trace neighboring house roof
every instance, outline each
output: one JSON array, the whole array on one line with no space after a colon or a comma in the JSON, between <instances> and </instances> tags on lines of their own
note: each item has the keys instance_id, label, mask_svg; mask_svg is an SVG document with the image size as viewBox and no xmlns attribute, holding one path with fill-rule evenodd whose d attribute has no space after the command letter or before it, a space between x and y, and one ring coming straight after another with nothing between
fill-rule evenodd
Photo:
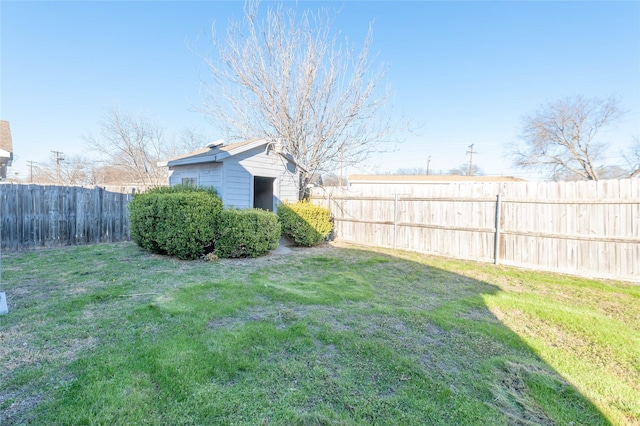
<instances>
[{"instance_id":1,"label":"neighboring house roof","mask_svg":"<svg viewBox=\"0 0 640 426\"><path fill-rule=\"evenodd\" d=\"M461 182L492 182L496 183L509 182L526 182L526 180L509 176L471 176L449 175L350 175L348 179L350 183L354 183L363 184L367 183L384 184L421 183L438 183Z\"/></svg>"},{"instance_id":2,"label":"neighboring house roof","mask_svg":"<svg viewBox=\"0 0 640 426\"><path fill-rule=\"evenodd\" d=\"M9 122L4 120L0 120L0 157L9 158L7 165L11 165L11 160L13 159L13 155L12 140Z\"/></svg>"},{"instance_id":3,"label":"neighboring house roof","mask_svg":"<svg viewBox=\"0 0 640 426\"><path fill-rule=\"evenodd\" d=\"M272 140L264 138L258 138L225 145L220 145L202 148L186 154L171 158L164 165L169 167L176 166L209 163L221 162L228 158L273 142ZM292 163L304 170L295 160L290 154L283 152L277 152L282 156Z\"/></svg>"}]
</instances>

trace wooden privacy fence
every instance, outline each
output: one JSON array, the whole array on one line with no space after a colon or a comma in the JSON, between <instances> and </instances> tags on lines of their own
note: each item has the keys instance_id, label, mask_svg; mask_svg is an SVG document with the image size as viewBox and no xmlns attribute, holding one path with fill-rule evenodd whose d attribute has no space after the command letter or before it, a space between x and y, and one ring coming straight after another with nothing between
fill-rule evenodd
<instances>
[{"instance_id":1,"label":"wooden privacy fence","mask_svg":"<svg viewBox=\"0 0 640 426\"><path fill-rule=\"evenodd\" d=\"M334 217L336 238L358 244L400 249L432 254L589 276L640 281L640 180L611 180L598 182L522 183L457 183L382 185L362 186L356 191L338 188L314 189L312 200L330 207Z\"/></svg>"},{"instance_id":2,"label":"wooden privacy fence","mask_svg":"<svg viewBox=\"0 0 640 426\"><path fill-rule=\"evenodd\" d=\"M132 195L121 193L109 192L97 187L93 189L73 187L11 184L0 184L0 245L3 250L19 250L40 247L52 247L129 240L128 204Z\"/></svg>"}]
</instances>

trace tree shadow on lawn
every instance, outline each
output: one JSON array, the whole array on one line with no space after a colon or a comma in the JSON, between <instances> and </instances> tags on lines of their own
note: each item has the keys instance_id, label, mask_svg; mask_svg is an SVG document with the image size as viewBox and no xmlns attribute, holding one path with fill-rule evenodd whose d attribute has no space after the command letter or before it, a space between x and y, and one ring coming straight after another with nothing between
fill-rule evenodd
<instances>
[{"instance_id":1,"label":"tree shadow on lawn","mask_svg":"<svg viewBox=\"0 0 640 426\"><path fill-rule=\"evenodd\" d=\"M251 260L216 262L179 262L179 276L185 277L182 283L155 289L159 295L139 298L93 297L91 288L79 296L80 305L69 295L67 315L80 318L93 310L106 317L92 336L92 345L61 366L55 377L67 377L43 396L32 390L1 389L35 399L40 404L28 410L1 417L8 424L32 421L36 423L197 424L537 424L611 424L607 418L571 384L544 362L531 347L494 315L485 301L500 294L500 287L400 256L356 249L326 248L294 249L291 255ZM151 270L161 262L156 255L136 257L136 267ZM71 326L64 339L85 338L87 330L75 331ZM142 291L132 283L123 292L130 293ZM19 374L29 374L28 365Z\"/></svg>"},{"instance_id":2,"label":"tree shadow on lawn","mask_svg":"<svg viewBox=\"0 0 640 426\"><path fill-rule=\"evenodd\" d=\"M277 306L277 315L265 313L263 304L225 318L227 328L258 321L267 321L283 329L303 321L318 350L309 365L328 372L327 384L348 376L354 379L349 385L361 399L352 399L347 391L334 401L335 406L357 413L356 419L378 423L377 410L393 413L401 423L424 424L610 424L609 420L571 384L544 362L529 345L497 318L487 306L486 297L500 294L500 287L482 281L410 260L405 257L365 250L342 248L341 252L303 258L300 266L285 265L256 273L253 281L263 285L266 305ZM270 360L284 367L291 362L291 354L281 350ZM219 317L209 323L212 328L219 329ZM375 404L367 400L372 394L379 399ZM378 407L369 411L361 408L370 404Z\"/></svg>"}]
</instances>

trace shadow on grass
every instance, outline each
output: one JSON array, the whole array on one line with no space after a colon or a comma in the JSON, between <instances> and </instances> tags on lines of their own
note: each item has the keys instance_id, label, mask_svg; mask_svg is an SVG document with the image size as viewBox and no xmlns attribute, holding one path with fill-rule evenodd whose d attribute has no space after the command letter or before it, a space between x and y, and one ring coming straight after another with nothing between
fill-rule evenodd
<instances>
[{"instance_id":1,"label":"shadow on grass","mask_svg":"<svg viewBox=\"0 0 640 426\"><path fill-rule=\"evenodd\" d=\"M502 293L495 285L402 257L355 249L298 249L286 257L212 263L182 262L146 255L129 244L122 251L94 248L83 264L81 248L64 258L56 253L37 272L43 281L29 289L9 316L1 319L5 360L18 362L1 373L0 402L2 424L34 423L185 424L588 424L610 424L609 420L571 384L544 362L526 342L501 322L487 305L487 299ZM14 263L9 266L7 292L19 295L30 275ZM47 278L60 265L72 278ZM57 300L50 295L62 287L66 298ZM98 282L84 274L89 271L101 273ZM59 354L54 360L41 354L44 350ZM71 341L78 343L75 351L64 351ZM20 401L34 402L21 410ZM40 353L32 359L23 359L30 353ZM22 261L18 255L6 263ZM106 266L97 268L96 257Z\"/></svg>"},{"instance_id":2,"label":"shadow on grass","mask_svg":"<svg viewBox=\"0 0 640 426\"><path fill-rule=\"evenodd\" d=\"M500 294L500 288L488 283L392 255L353 249L343 249L339 256L315 256L302 260L302 270L313 271L313 279L303 276L290 266L259 273L254 277L255 282L274 289L266 292L270 303L279 303L279 317L301 319L312 325L309 329L330 354L337 348L346 348L365 364L353 360L338 364L351 366L346 374L357 374L352 384L360 395L367 386L373 386L382 401L393 401L397 395L406 395L406 400L397 399L398 407L411 401L416 409L412 418L410 410L395 413L403 422L437 424L480 424L488 421L493 424L610 424L606 417L570 383L543 361L529 345L497 318L487 306L485 297ZM360 420L380 422L378 415L361 413ZM257 318L249 309L239 317ZM320 358L313 365L323 364ZM328 362L326 368L335 372ZM349 399L346 393L341 398Z\"/></svg>"}]
</instances>

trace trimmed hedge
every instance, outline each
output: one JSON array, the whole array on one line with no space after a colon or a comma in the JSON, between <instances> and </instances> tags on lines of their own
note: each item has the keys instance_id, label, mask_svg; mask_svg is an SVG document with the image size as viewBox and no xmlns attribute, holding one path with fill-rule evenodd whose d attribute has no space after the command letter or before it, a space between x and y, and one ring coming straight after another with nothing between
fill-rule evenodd
<instances>
[{"instance_id":1,"label":"trimmed hedge","mask_svg":"<svg viewBox=\"0 0 640 426\"><path fill-rule=\"evenodd\" d=\"M216 226L214 251L217 256L226 258L249 257L256 257L261 256L278 247L279 240L281 235L281 227L277 217L274 213L258 209L248 209L246 210L224 210L219 214Z\"/></svg>"},{"instance_id":2,"label":"trimmed hedge","mask_svg":"<svg viewBox=\"0 0 640 426\"><path fill-rule=\"evenodd\" d=\"M305 246L312 246L323 242L330 233L333 227L330 211L330 209L315 205L308 201L301 201L294 204L282 204L278 206L278 215L282 228L283 234L292 240L296 245Z\"/></svg>"},{"instance_id":3,"label":"trimmed hedge","mask_svg":"<svg viewBox=\"0 0 640 426\"><path fill-rule=\"evenodd\" d=\"M210 246L214 239L214 227L218 216L222 210L222 201L216 194L214 188L199 188L191 186L178 185L173 187L165 187L153 189L147 192L135 195L129 206L131 238L140 246L155 253L171 255L186 260L195 259L204 254L205 247Z\"/></svg>"}]
</instances>

